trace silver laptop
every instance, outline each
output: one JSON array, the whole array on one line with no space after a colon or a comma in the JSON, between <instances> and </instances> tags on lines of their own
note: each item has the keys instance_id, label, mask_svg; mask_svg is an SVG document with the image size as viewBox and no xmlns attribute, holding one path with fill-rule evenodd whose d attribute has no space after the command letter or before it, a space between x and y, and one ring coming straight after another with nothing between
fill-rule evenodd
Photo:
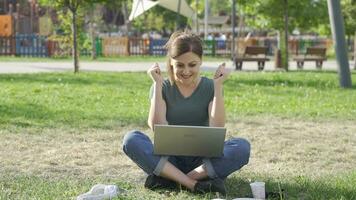
<instances>
[{"instance_id":1,"label":"silver laptop","mask_svg":"<svg viewBox=\"0 0 356 200\"><path fill-rule=\"evenodd\" d=\"M226 132L226 128L218 127L196 126L163 125L155 125L154 134L154 154L159 155L169 155L190 156L213 157L219 157L223 155L223 151L224 143Z\"/></svg>"}]
</instances>

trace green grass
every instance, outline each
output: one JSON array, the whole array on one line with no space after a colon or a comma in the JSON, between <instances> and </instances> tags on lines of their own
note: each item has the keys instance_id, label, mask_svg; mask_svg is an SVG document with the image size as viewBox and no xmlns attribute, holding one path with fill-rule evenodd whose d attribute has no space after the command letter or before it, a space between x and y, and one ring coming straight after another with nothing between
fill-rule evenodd
<instances>
[{"instance_id":1,"label":"green grass","mask_svg":"<svg viewBox=\"0 0 356 200\"><path fill-rule=\"evenodd\" d=\"M94 185L99 183L112 184L116 184L122 189L127 191L114 199L210 199L218 197L214 194L209 194L201 195L193 194L185 190L176 189L171 191L159 190L155 192L150 192L142 187L142 185L139 186L125 182L111 179L100 178L82 179L73 178L57 179L52 179L49 177L43 177L20 175L9 176L3 175L0 178L0 199L73 199L81 193L87 192ZM315 179L301 176L295 177L288 177L288 181L283 180L283 176L279 178L269 177L254 176L243 174L229 178L226 183L228 190L227 199L239 197L251 197L251 193L248 179L252 178L255 180L265 180L266 186L266 191L276 193L268 199L280 199L279 195L283 195L281 199L300 199L321 200L325 199L342 200L351 200L356 198L356 171L340 176L331 176Z\"/></svg>"},{"instance_id":2,"label":"green grass","mask_svg":"<svg viewBox=\"0 0 356 200\"><path fill-rule=\"evenodd\" d=\"M47 73L45 74L22 74L0 75L0 83L2 87L0 94L0 128L21 128L25 127L42 128L97 128L112 129L117 126L130 124L145 125L149 107L148 92L152 81L147 77L146 73L82 73L75 75L71 73ZM356 97L355 86L351 89L341 89L338 85L337 74L332 72L301 72L251 73L246 72L242 73L233 73L225 85L225 96L226 106L229 121L246 116L272 115L282 117L308 119L328 119L351 120L356 118ZM352 78L356 81L356 74L352 73Z\"/></svg>"},{"instance_id":3,"label":"green grass","mask_svg":"<svg viewBox=\"0 0 356 200\"><path fill-rule=\"evenodd\" d=\"M0 195L0 199L30 199L35 197L35 199L67 199L76 198L79 190L83 193L87 192L93 185L97 184L102 181L112 182L110 184L116 184L121 186L121 188L127 190L133 187L127 184L127 183L110 180L96 179L76 179L72 178L58 179L52 179L49 177L42 177L22 175L6 176L7 175L0 177Z\"/></svg>"},{"instance_id":4,"label":"green grass","mask_svg":"<svg viewBox=\"0 0 356 200\"><path fill-rule=\"evenodd\" d=\"M71 159L67 167L62 159L74 158L78 164L92 161L86 157L79 157L95 152L98 160L108 153L113 157L118 157L117 150L116 142L108 143L114 138L120 139L127 126L145 130L149 104L148 93L151 83L146 73L112 73L84 72L77 74L69 73L0 74L0 129L3 133L0 144L0 152L11 152L5 155L20 155L21 163L14 164L10 158L0 157L0 199L72 199L88 190L97 183L116 184L129 192L116 199L209 199L216 198L215 194L198 195L182 190L152 192L144 189L140 181L132 182L107 175L99 165L75 166ZM352 73L353 85L352 89L340 89L336 72L308 71L297 71L295 72L244 72L232 73L224 88L225 100L229 123L233 124L242 118L271 116L293 120L318 121L356 121L356 72ZM228 199L250 196L249 180L264 180L268 191L278 192L281 186L287 195L282 199L330 199L343 200L356 199L356 170L345 167L344 173L334 173L330 170L330 175L306 176L301 172L288 174L289 169L281 169L284 173L268 173L257 170L279 166L290 166L288 159L302 158L295 168L299 169L308 168L311 162L319 162L314 159L329 160L329 163L320 162L312 166L329 167L335 162L355 162L355 156L342 157L343 148L335 148L325 152L330 146L319 146L327 140L338 139L333 136L317 136L319 140L313 145L300 146L302 151L290 152L294 148L274 153L274 148L270 149L263 145L273 146L273 139L267 140L271 137L280 141L279 145L303 144L301 141L308 137L303 132L300 141L296 135L288 135L289 132L298 132L289 124L283 129L282 124L270 135L264 135L263 141L258 141L258 134L264 124L248 122L241 134L249 131L256 125L256 130L250 135L255 146L252 161L246 169L227 178ZM126 161L121 165L109 163L108 169L116 170L114 174L136 173ZM40 169L46 170L38 173L32 168L28 172L20 167L41 163ZM58 137L63 149L52 148L53 142L51 132L55 135L59 132ZM344 134L342 141L349 146L355 143L355 139ZM19 141L17 149L6 143L16 141L25 136L25 141ZM60 150L64 155L49 159L43 157L57 155L56 150ZM346 125L339 125L345 129L336 131L349 134ZM262 156L268 156L268 162L261 164ZM315 155L308 150L311 146L315 148ZM74 154L79 149L83 150L82 154ZM39 131L40 135L26 134ZM103 129L108 130L112 135L108 136ZM125 166L121 169L115 169L114 166ZM333 155L323 156L328 152L333 152ZM72 136L83 132L80 137ZM212 76L208 72L203 75ZM107 152L100 152L105 148ZM268 130L274 130L270 126ZM74 174L80 172L84 174Z\"/></svg>"},{"instance_id":5,"label":"green grass","mask_svg":"<svg viewBox=\"0 0 356 200\"><path fill-rule=\"evenodd\" d=\"M227 109L231 117L238 115L247 115L270 114L283 117L294 117L310 119L310 118L321 119L329 118L346 119L356 119L355 84L352 89L345 90L340 88L338 84L338 77L336 73L332 72L290 72L288 73L248 73L238 74L230 78L225 87L226 93L226 101ZM352 77L355 82L356 74L353 72Z\"/></svg>"},{"instance_id":6,"label":"green grass","mask_svg":"<svg viewBox=\"0 0 356 200\"><path fill-rule=\"evenodd\" d=\"M93 62L91 61L98 62L152 62L162 62L166 61L166 57L164 56L137 56L133 55L132 56L128 56L106 57L99 57L95 60L92 60L91 57L87 56L82 56L80 57L80 61L87 62ZM68 62L72 61L72 57L54 57L50 58L42 57L26 57L4 56L0 56L0 62ZM205 56L203 61L226 61L226 58L222 57L219 57Z\"/></svg>"}]
</instances>

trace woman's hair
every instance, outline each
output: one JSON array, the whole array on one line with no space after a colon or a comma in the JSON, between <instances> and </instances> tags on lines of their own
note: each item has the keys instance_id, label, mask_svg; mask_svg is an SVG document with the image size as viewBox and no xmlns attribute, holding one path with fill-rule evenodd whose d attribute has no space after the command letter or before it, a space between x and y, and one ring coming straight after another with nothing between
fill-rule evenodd
<instances>
[{"instance_id":1,"label":"woman's hair","mask_svg":"<svg viewBox=\"0 0 356 200\"><path fill-rule=\"evenodd\" d=\"M178 57L183 54L189 52L195 53L201 60L202 58L203 52L202 41L199 36L196 35L186 30L184 31L177 31L172 34L169 39L165 46L167 50L167 71L169 78L170 82L173 83L174 81L173 71L173 67L171 64L171 59L174 58Z\"/></svg>"}]
</instances>

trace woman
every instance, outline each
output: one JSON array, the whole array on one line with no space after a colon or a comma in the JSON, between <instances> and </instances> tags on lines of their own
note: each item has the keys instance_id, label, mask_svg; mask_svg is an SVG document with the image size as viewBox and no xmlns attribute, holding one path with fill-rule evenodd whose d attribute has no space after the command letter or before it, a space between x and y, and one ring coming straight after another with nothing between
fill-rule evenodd
<instances>
[{"instance_id":1,"label":"woman","mask_svg":"<svg viewBox=\"0 0 356 200\"><path fill-rule=\"evenodd\" d=\"M164 80L160 68L157 63L153 66L147 72L153 81L150 94L151 102L148 120L149 127L153 130L155 124L187 125L225 127L225 112L223 94L223 83L229 75L224 63L218 67L213 79L200 76L200 67L202 63L202 56L203 52L202 43L199 37L193 34L186 32L175 32L171 36L166 45L168 58L167 65L168 80ZM123 143L123 150L133 161L149 175L146 180L145 187L150 189L174 186L176 182L183 185L192 191L201 193L206 192L219 192L225 196L226 191L223 180L230 174L247 164L249 160L250 150L250 143L244 139L240 138L231 139L225 142L224 147L224 156L217 158L210 158L179 156L161 156L153 154L153 145L149 138L144 134L138 131L134 131L125 135Z\"/></svg>"}]
</instances>

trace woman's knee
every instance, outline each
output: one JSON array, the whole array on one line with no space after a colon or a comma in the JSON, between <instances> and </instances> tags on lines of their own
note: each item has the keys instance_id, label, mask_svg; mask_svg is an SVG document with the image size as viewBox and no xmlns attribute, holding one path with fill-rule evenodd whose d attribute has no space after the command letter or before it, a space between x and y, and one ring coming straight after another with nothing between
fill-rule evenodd
<instances>
[{"instance_id":1,"label":"woman's knee","mask_svg":"<svg viewBox=\"0 0 356 200\"><path fill-rule=\"evenodd\" d=\"M249 141L243 138L237 138L232 140L233 143L236 144L236 148L234 149L234 153L237 159L241 160L244 164L247 164L249 161L250 156L250 152L251 146Z\"/></svg>"},{"instance_id":2,"label":"woman's knee","mask_svg":"<svg viewBox=\"0 0 356 200\"><path fill-rule=\"evenodd\" d=\"M140 132L135 130L128 133L124 136L122 146L123 150L127 155L127 152L132 150L138 147L139 146L138 144L140 140L141 139L147 137L147 136Z\"/></svg>"}]
</instances>

